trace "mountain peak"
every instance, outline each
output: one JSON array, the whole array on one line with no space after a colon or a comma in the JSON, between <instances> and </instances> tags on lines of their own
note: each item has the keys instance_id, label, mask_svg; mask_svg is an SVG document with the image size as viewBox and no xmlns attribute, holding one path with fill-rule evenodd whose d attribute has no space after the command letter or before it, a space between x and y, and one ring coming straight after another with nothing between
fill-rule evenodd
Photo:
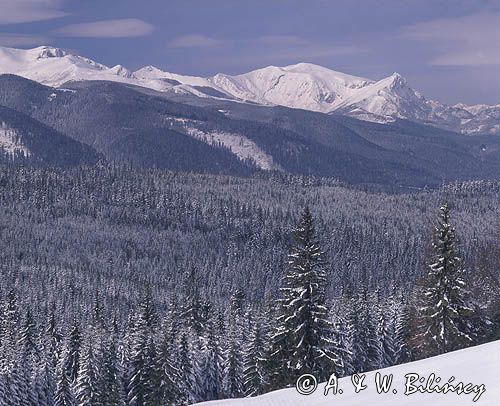
<instances>
[{"instance_id":1,"label":"mountain peak","mask_svg":"<svg viewBox=\"0 0 500 406\"><path fill-rule=\"evenodd\" d=\"M187 92L199 97L210 97L225 98L266 105L279 105L294 108L329 113L336 112L364 120L384 122L397 118L426 123L434 123L439 127L471 133L498 133L500 126L498 122L498 106L463 106L452 107L427 99L409 85L406 79L398 72L377 81L336 71L313 63L301 62L285 66L270 66L237 75L218 74L208 78L171 73L149 64L133 73L121 65L109 68L92 60L52 46L42 46L28 50L0 47L0 74L12 74L22 76L50 86L60 86L69 81L94 80L122 82L166 92Z\"/></svg>"},{"instance_id":2,"label":"mountain peak","mask_svg":"<svg viewBox=\"0 0 500 406\"><path fill-rule=\"evenodd\" d=\"M135 74L125 67L121 65L117 65L109 69L110 73L113 73L119 76L121 76L125 78L133 78Z\"/></svg>"},{"instance_id":3,"label":"mountain peak","mask_svg":"<svg viewBox=\"0 0 500 406\"><path fill-rule=\"evenodd\" d=\"M37 59L54 58L63 57L67 55L68 55L68 53L60 48L49 46L41 46L30 50L33 54L37 55Z\"/></svg>"},{"instance_id":4,"label":"mountain peak","mask_svg":"<svg viewBox=\"0 0 500 406\"><path fill-rule=\"evenodd\" d=\"M390 77L395 84L407 85L408 84L406 78L401 75L400 73L396 72L394 72Z\"/></svg>"}]
</instances>

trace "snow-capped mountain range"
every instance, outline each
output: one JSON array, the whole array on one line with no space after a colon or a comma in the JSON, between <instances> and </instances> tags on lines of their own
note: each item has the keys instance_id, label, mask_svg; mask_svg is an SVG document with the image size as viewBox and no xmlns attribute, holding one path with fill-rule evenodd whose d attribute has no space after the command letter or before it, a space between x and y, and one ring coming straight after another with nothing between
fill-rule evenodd
<instances>
[{"instance_id":1,"label":"snow-capped mountain range","mask_svg":"<svg viewBox=\"0 0 500 406\"><path fill-rule=\"evenodd\" d=\"M407 80L397 73L378 81L350 75L309 63L301 63L284 67L271 66L236 76L221 73L207 78L182 75L163 71L153 66L147 66L134 72L120 65L111 68L87 58L69 53L58 48L44 46L27 50L0 47L0 74L16 74L49 86L59 87L69 81L100 80L120 82L153 89L158 91L191 94L198 97L228 99L265 105L277 105L326 113L349 115L362 120L385 123L400 119L405 119L471 135L480 134L500 134L500 104L491 106L485 105L470 106L462 104L451 106L427 99L408 85Z\"/></svg>"}]
</instances>

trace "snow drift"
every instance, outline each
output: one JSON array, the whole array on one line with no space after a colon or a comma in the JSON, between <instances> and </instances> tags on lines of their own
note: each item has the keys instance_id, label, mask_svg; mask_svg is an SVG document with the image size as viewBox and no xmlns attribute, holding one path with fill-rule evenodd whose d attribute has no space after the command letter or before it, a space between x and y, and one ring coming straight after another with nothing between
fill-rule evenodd
<instances>
[{"instance_id":1,"label":"snow drift","mask_svg":"<svg viewBox=\"0 0 500 406\"><path fill-rule=\"evenodd\" d=\"M205 406L283 406L327 406L334 404L340 406L358 406L362 405L377 406L456 406L477 404L484 406L488 405L495 406L500 403L500 386L498 378L500 371L500 341L491 343L407 364L401 365L367 373L364 381L367 388L356 394L350 377L340 379L338 384L343 393L335 395L330 391L326 397L323 393L325 384L319 384L317 390L312 394L307 396L299 394L295 388L277 391L253 398L215 401L198 404ZM451 391L445 394L441 393L416 393L405 395L406 387L405 374L418 374L426 382L413 384L407 389L410 393L415 385L427 385L427 379L434 373L437 378L441 378L439 383L434 382L431 387L436 385L441 386L450 381L452 386L461 383L475 385L476 393L458 395ZM377 371L383 376L393 375L393 383L388 393L378 394L375 383L375 378ZM477 389L484 385L485 391L480 396ZM476 402L472 401L476 396Z\"/></svg>"}]
</instances>

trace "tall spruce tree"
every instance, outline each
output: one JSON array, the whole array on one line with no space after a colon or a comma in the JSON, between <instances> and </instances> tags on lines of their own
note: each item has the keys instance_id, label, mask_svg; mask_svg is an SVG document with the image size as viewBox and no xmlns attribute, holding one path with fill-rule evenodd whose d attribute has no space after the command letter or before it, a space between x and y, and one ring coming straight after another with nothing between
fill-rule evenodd
<instances>
[{"instance_id":1,"label":"tall spruce tree","mask_svg":"<svg viewBox=\"0 0 500 406\"><path fill-rule=\"evenodd\" d=\"M98 368L98 361L92 345L90 337L89 340L84 351L80 364L80 368L77 379L75 388L77 403L80 406L101 406L103 397L102 394L103 388L100 387L100 380L99 378L100 372Z\"/></svg>"},{"instance_id":2,"label":"tall spruce tree","mask_svg":"<svg viewBox=\"0 0 500 406\"><path fill-rule=\"evenodd\" d=\"M254 330L245 355L244 370L243 375L245 392L245 396L256 396L263 393L265 386L265 357L264 340L260 326L257 324L254 328Z\"/></svg>"},{"instance_id":3,"label":"tall spruce tree","mask_svg":"<svg viewBox=\"0 0 500 406\"><path fill-rule=\"evenodd\" d=\"M410 304L403 296L399 301L396 302L397 305L394 312L395 322L395 364L400 364L407 363L413 360L413 355L412 348L410 344L411 338L411 322L412 321Z\"/></svg>"},{"instance_id":4,"label":"tall spruce tree","mask_svg":"<svg viewBox=\"0 0 500 406\"><path fill-rule=\"evenodd\" d=\"M123 394L121 382L122 375L118 357L118 333L116 323L114 320L110 336L106 340L102 355L102 361L100 377L102 387L105 388L103 395L103 404L106 406L121 406L122 404Z\"/></svg>"},{"instance_id":5,"label":"tall spruce tree","mask_svg":"<svg viewBox=\"0 0 500 406\"><path fill-rule=\"evenodd\" d=\"M54 406L75 406L76 403L69 379L65 370L63 363L57 368L56 384L55 401Z\"/></svg>"},{"instance_id":6,"label":"tall spruce tree","mask_svg":"<svg viewBox=\"0 0 500 406\"><path fill-rule=\"evenodd\" d=\"M156 401L157 392L155 370L154 366L155 356L155 347L152 338L152 331L147 322L146 314L143 306L142 310L136 318L134 325L127 338L130 343L130 359L128 360L127 371L128 380L127 389L127 398L129 406L154 406Z\"/></svg>"},{"instance_id":7,"label":"tall spruce tree","mask_svg":"<svg viewBox=\"0 0 500 406\"><path fill-rule=\"evenodd\" d=\"M161 404L178 405L183 401L182 396L180 377L180 372L174 363L177 353L174 345L177 331L177 324L170 319L170 323L164 323L161 331L155 360L157 372L156 376L157 380L158 400Z\"/></svg>"},{"instance_id":8,"label":"tall spruce tree","mask_svg":"<svg viewBox=\"0 0 500 406\"><path fill-rule=\"evenodd\" d=\"M197 384L195 368L191 354L193 353L188 338L187 333L183 332L181 336L178 354L180 374L182 384L180 388L183 397L187 402L189 404L198 402L197 395L199 392Z\"/></svg>"},{"instance_id":9,"label":"tall spruce tree","mask_svg":"<svg viewBox=\"0 0 500 406\"><path fill-rule=\"evenodd\" d=\"M213 400L222 398L224 393L223 386L224 359L220 341L221 341L221 337L216 330L216 320L212 319L208 324L206 333L207 337L203 345L203 358L201 362L202 364L203 374L202 391L204 392L206 400Z\"/></svg>"},{"instance_id":10,"label":"tall spruce tree","mask_svg":"<svg viewBox=\"0 0 500 406\"><path fill-rule=\"evenodd\" d=\"M422 298L423 305L420 309L418 343L422 356L432 356L460 348L472 343L472 327L469 320L472 312L463 275L462 260L458 252L455 231L450 222L450 210L447 202L440 207L437 225L435 229L433 247L434 254L425 279Z\"/></svg>"},{"instance_id":11,"label":"tall spruce tree","mask_svg":"<svg viewBox=\"0 0 500 406\"><path fill-rule=\"evenodd\" d=\"M358 373L376 369L380 366L381 353L381 349L377 334L376 322L377 314L377 308L374 304L365 286L361 292L357 294L355 298L352 302L352 308L349 315L349 322L353 328L352 345L353 358L352 361L353 372Z\"/></svg>"},{"instance_id":12,"label":"tall spruce tree","mask_svg":"<svg viewBox=\"0 0 500 406\"><path fill-rule=\"evenodd\" d=\"M282 282L276 331L272 338L272 369L270 379L270 385L272 389L286 386L294 383L297 377L305 373L313 373L320 379L326 379L330 374L335 372L335 365L338 361L335 351L337 346L334 340L333 327L329 320L327 308L325 304L325 295L326 279L324 254L317 239L312 214L307 207L302 214L298 225L293 234L294 242L288 258L288 267Z\"/></svg>"},{"instance_id":13,"label":"tall spruce tree","mask_svg":"<svg viewBox=\"0 0 500 406\"><path fill-rule=\"evenodd\" d=\"M64 353L63 360L65 372L71 384L75 384L80 368L80 359L82 344L82 338L78 324L74 322L71 328L67 341L66 348L66 352Z\"/></svg>"}]
</instances>

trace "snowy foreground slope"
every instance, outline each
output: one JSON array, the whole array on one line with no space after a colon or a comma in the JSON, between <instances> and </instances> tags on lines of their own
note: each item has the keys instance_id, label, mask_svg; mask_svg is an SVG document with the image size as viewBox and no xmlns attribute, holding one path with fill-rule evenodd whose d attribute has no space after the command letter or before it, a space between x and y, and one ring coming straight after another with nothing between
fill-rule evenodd
<instances>
[{"instance_id":1,"label":"snowy foreground slope","mask_svg":"<svg viewBox=\"0 0 500 406\"><path fill-rule=\"evenodd\" d=\"M500 105L489 106L485 105L468 106L463 104L449 106L426 98L408 84L405 78L396 73L377 81L347 74L309 63L300 63L283 67L270 66L239 75L220 74L206 78L183 75L163 71L153 66L148 66L133 72L120 65L109 67L82 56L72 54L59 48L43 46L27 50L0 47L0 74L15 74L50 86L59 87L70 81L95 80L113 81L153 89L157 91L181 94L189 94L204 98L226 99L272 106L277 105L326 113L337 113L368 121L385 123L400 119L405 119L471 135L500 133Z\"/></svg>"},{"instance_id":2,"label":"snowy foreground slope","mask_svg":"<svg viewBox=\"0 0 500 406\"><path fill-rule=\"evenodd\" d=\"M375 372L367 373L365 379L366 389L356 394L350 378L339 379L339 388L343 390L342 394L324 396L323 391L326 384L319 384L317 389L312 395L306 396L298 394L295 388L277 391L255 398L240 399L206 402L199 405L208 406L324 406L330 405L347 406L358 406L362 405L371 406L435 406L488 405L495 406L500 404L500 341L458 351L420 361L380 370L381 375L394 374L394 380L389 393L378 394L375 385ZM426 379L433 373L441 379L440 386L448 382L451 377L455 377L454 385L462 382L466 384L471 383L478 386L484 385L485 389L484 393L474 402L475 393L458 395L452 392L446 394L436 393L418 393L405 395L405 374L417 373ZM396 394L392 393L393 388L397 390Z\"/></svg>"}]
</instances>

